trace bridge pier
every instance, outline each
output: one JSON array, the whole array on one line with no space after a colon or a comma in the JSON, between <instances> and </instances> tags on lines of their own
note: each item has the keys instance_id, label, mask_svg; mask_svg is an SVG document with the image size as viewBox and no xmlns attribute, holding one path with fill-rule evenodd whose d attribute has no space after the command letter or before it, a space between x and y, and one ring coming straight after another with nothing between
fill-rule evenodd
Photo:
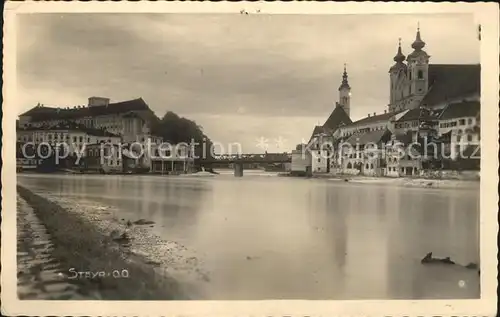
<instances>
[{"instance_id":1,"label":"bridge pier","mask_svg":"<svg viewBox=\"0 0 500 317\"><path fill-rule=\"evenodd\" d=\"M243 163L240 163L236 162L233 164L234 168L234 176L237 177L241 177L243 176L243 172L244 168L243 167Z\"/></svg>"}]
</instances>

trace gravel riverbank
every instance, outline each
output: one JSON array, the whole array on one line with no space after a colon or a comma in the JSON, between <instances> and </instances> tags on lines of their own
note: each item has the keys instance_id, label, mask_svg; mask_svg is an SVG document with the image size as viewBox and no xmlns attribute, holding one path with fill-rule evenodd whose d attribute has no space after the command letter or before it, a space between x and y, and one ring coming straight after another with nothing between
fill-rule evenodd
<instances>
[{"instance_id":1,"label":"gravel riverbank","mask_svg":"<svg viewBox=\"0 0 500 317\"><path fill-rule=\"evenodd\" d=\"M97 298L107 300L169 300L188 299L180 285L163 271L156 270L154 264L138 252L133 252L130 243L133 239L127 231L117 231L108 234L95 225L96 219L93 224L87 217L82 217L83 211L76 213L56 203L21 186L17 186L18 194L21 198L20 206L26 210L31 206L36 218L29 218L18 223L20 234L25 236L19 240L26 241L26 236L31 236L41 241L45 254L50 253L52 260L46 255L41 257L42 262L52 263L55 267L38 266L37 270L49 280L58 279L60 292L66 292L63 298L73 299L84 298ZM19 262L23 263L22 259L29 256L29 247L23 244L19 244ZM40 231L43 223L44 236L40 236L35 232L21 229L27 227L28 224ZM78 293L70 289L69 284L76 286L82 297L67 295ZM41 299L32 291L28 291L30 297ZM20 213L21 218L27 215ZM65 281L68 285L59 284ZM50 235L51 241L46 241ZM38 223L33 219L40 219ZM20 278L20 285L24 281ZM35 261L34 266L40 263ZM86 272L80 274L74 272Z\"/></svg>"},{"instance_id":2,"label":"gravel riverbank","mask_svg":"<svg viewBox=\"0 0 500 317\"><path fill-rule=\"evenodd\" d=\"M104 205L97 202L79 197L68 197L46 192L48 193L40 193L43 197L91 223L103 236L115 236L119 233L125 233L128 238L127 245L123 248L126 254L142 257L146 263L154 267L157 274L170 276L182 282L185 291L198 297L196 286L210 281L209 273L204 270L202 257L196 252L177 242L164 240L151 231L156 224L146 219L135 219L122 218L120 210L113 206Z\"/></svg>"}]
</instances>

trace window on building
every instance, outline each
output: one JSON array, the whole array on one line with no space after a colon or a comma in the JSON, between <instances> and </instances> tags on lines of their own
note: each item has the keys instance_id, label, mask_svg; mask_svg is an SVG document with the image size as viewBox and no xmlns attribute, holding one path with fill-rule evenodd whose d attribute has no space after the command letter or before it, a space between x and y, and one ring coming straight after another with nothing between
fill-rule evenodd
<instances>
[{"instance_id":1,"label":"window on building","mask_svg":"<svg viewBox=\"0 0 500 317\"><path fill-rule=\"evenodd\" d=\"M467 137L467 141L470 142L471 142L473 138L471 134L468 134Z\"/></svg>"},{"instance_id":2,"label":"window on building","mask_svg":"<svg viewBox=\"0 0 500 317\"><path fill-rule=\"evenodd\" d=\"M370 168L373 169L374 167L374 165L372 164L370 164Z\"/></svg>"},{"instance_id":3,"label":"window on building","mask_svg":"<svg viewBox=\"0 0 500 317\"><path fill-rule=\"evenodd\" d=\"M322 161L320 160L322 159L318 158L318 163Z\"/></svg>"},{"instance_id":4,"label":"window on building","mask_svg":"<svg viewBox=\"0 0 500 317\"><path fill-rule=\"evenodd\" d=\"M473 124L473 122L472 118L469 118L468 120L468 124L471 125Z\"/></svg>"},{"instance_id":5,"label":"window on building","mask_svg":"<svg viewBox=\"0 0 500 317\"><path fill-rule=\"evenodd\" d=\"M347 165L347 169L351 169L352 168L352 164L349 162Z\"/></svg>"},{"instance_id":6,"label":"window on building","mask_svg":"<svg viewBox=\"0 0 500 317\"><path fill-rule=\"evenodd\" d=\"M459 125L465 125L465 119L460 119L459 121Z\"/></svg>"},{"instance_id":7,"label":"window on building","mask_svg":"<svg viewBox=\"0 0 500 317\"><path fill-rule=\"evenodd\" d=\"M418 70L418 74L417 72L418 76L418 79L423 79L423 71L422 70Z\"/></svg>"},{"instance_id":8,"label":"window on building","mask_svg":"<svg viewBox=\"0 0 500 317\"><path fill-rule=\"evenodd\" d=\"M460 142L461 140L461 136L459 135L457 135L457 142Z\"/></svg>"}]
</instances>

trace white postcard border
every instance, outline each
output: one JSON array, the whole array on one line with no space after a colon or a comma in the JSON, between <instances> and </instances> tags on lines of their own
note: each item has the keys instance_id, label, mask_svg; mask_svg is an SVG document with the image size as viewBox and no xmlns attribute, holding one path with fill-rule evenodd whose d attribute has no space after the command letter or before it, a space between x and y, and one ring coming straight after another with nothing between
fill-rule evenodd
<instances>
[{"instance_id":1,"label":"white postcard border","mask_svg":"<svg viewBox=\"0 0 500 317\"><path fill-rule=\"evenodd\" d=\"M427 315L452 316L465 315L492 315L496 313L497 256L498 168L498 100L499 14L498 5L494 3L392 3L358 2L336 3L310 2L243 2L237 3L179 2L6 2L4 14L4 85L2 157L2 236L1 261L2 313L9 316L19 315L98 316L108 315L135 316L238 316L343 316L366 315L400 316ZM475 300L369 300L335 301L317 300L313 301L287 300L247 301L100 301L20 301L16 295L16 171L14 154L15 150L16 92L16 14L65 12L70 13L112 12L155 13L217 13L238 14L242 10L254 14L288 14L423 14L448 13L472 13L477 24L482 24L481 57L481 120L482 124L481 145L482 149L481 168L480 219L481 299Z\"/></svg>"}]
</instances>

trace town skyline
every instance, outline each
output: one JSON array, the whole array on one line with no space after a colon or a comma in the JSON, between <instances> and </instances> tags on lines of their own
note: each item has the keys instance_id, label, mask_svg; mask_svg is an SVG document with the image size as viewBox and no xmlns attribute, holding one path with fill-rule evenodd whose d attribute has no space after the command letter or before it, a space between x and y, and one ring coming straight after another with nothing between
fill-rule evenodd
<instances>
[{"instance_id":1,"label":"town skyline","mask_svg":"<svg viewBox=\"0 0 500 317\"><path fill-rule=\"evenodd\" d=\"M354 120L386 110L389 102L389 68L401 37L403 54L410 54L418 23L432 64L479 64L479 44L476 25L470 15L400 15L338 16L209 15L127 14L52 14L20 17L18 35L24 39L18 42L18 78L19 114L40 103L50 106L66 107L86 104L88 96L110 97L112 103L142 97L160 118L169 110L196 121L211 139L224 144L239 142L247 153L264 152L258 144L262 137L270 140L268 152L288 151L304 139L308 139L314 125L323 123L334 108L345 62L352 91L350 117ZM279 137L286 142L279 148L272 142ZM266 32L251 32L259 27Z\"/></svg>"}]
</instances>

